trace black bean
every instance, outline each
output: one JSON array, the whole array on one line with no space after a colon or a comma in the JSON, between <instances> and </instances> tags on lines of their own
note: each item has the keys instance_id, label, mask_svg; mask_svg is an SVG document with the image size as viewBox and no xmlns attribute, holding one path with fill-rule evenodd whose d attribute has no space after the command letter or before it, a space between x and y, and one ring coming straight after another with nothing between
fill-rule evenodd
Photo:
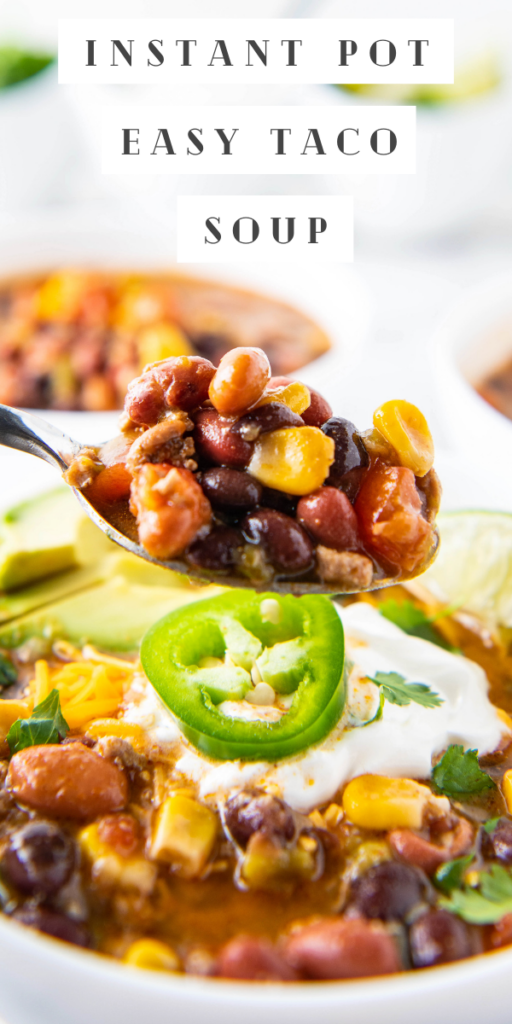
<instances>
[{"instance_id":1,"label":"black bean","mask_svg":"<svg viewBox=\"0 0 512 1024\"><path fill-rule=\"evenodd\" d=\"M499 860L508 864L512 864L512 821L505 819L501 819L491 833L484 835L483 851L487 856L495 857Z\"/></svg>"},{"instance_id":2,"label":"black bean","mask_svg":"<svg viewBox=\"0 0 512 1024\"><path fill-rule=\"evenodd\" d=\"M294 816L290 808L281 800L271 795L254 790L240 791L226 802L224 816L226 824L232 836L240 846L245 847L253 833L262 832L289 841L294 838L295 830Z\"/></svg>"},{"instance_id":3,"label":"black bean","mask_svg":"<svg viewBox=\"0 0 512 1024\"><path fill-rule=\"evenodd\" d=\"M218 507L226 509L250 509L260 503L262 494L262 487L260 483L248 474L237 470L224 467L211 468L202 474L201 485L206 496L214 507Z\"/></svg>"},{"instance_id":4,"label":"black bean","mask_svg":"<svg viewBox=\"0 0 512 1024\"><path fill-rule=\"evenodd\" d=\"M208 359L217 367L222 357L233 347L229 340L221 335L205 333L197 336L192 339L194 347L200 356Z\"/></svg>"},{"instance_id":5,"label":"black bean","mask_svg":"<svg viewBox=\"0 0 512 1024\"><path fill-rule=\"evenodd\" d=\"M369 462L368 455L361 439L353 423L343 418L332 417L320 427L326 435L334 440L335 446L335 455L326 484L336 487L340 486L343 477L349 472L360 467L366 467Z\"/></svg>"},{"instance_id":6,"label":"black bean","mask_svg":"<svg viewBox=\"0 0 512 1024\"><path fill-rule=\"evenodd\" d=\"M387 920L402 919L423 897L423 883L417 871L409 865L389 860L374 866L352 884L352 902L364 917Z\"/></svg>"},{"instance_id":7,"label":"black bean","mask_svg":"<svg viewBox=\"0 0 512 1024\"><path fill-rule=\"evenodd\" d=\"M2 871L8 880L24 893L49 895L56 892L68 881L74 868L76 856L74 842L68 834L52 822L40 821L31 821L11 835L2 860Z\"/></svg>"},{"instance_id":8,"label":"black bean","mask_svg":"<svg viewBox=\"0 0 512 1024\"><path fill-rule=\"evenodd\" d=\"M263 488L263 492L261 500L261 505L267 508L273 509L294 518L295 516L299 499L298 496L290 495L284 492L269 488Z\"/></svg>"},{"instance_id":9,"label":"black bean","mask_svg":"<svg viewBox=\"0 0 512 1024\"><path fill-rule=\"evenodd\" d=\"M261 434L283 428L304 426L304 420L283 403L277 402L271 402L239 418L232 428L232 432L247 441L252 442Z\"/></svg>"},{"instance_id":10,"label":"black bean","mask_svg":"<svg viewBox=\"0 0 512 1024\"><path fill-rule=\"evenodd\" d=\"M314 556L312 543L306 533L299 524L288 516L271 509L260 509L246 516L242 524L242 528L246 537L250 542L261 544L265 552L270 559L274 567L285 573L296 573L305 571L312 565Z\"/></svg>"},{"instance_id":11,"label":"black bean","mask_svg":"<svg viewBox=\"0 0 512 1024\"><path fill-rule=\"evenodd\" d=\"M61 913L44 906L24 906L15 910L11 916L19 922L58 939L83 947L87 947L91 945L90 937L87 927L82 923L72 919Z\"/></svg>"},{"instance_id":12,"label":"black bean","mask_svg":"<svg viewBox=\"0 0 512 1024\"><path fill-rule=\"evenodd\" d=\"M195 542L191 546L187 554L187 559L192 566L214 572L227 572L236 564L237 550L243 546L244 541L241 533L231 527L215 527L206 537Z\"/></svg>"},{"instance_id":13,"label":"black bean","mask_svg":"<svg viewBox=\"0 0 512 1024\"><path fill-rule=\"evenodd\" d=\"M412 963L417 968L428 967L463 959L471 955L473 951L469 932L462 920L446 910L437 909L428 912L415 921L410 929L409 938Z\"/></svg>"}]
</instances>

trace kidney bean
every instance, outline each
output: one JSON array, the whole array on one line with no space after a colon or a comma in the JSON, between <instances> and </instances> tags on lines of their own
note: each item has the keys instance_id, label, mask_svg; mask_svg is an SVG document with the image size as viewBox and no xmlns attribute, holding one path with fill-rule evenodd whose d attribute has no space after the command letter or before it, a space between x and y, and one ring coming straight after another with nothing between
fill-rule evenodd
<instances>
[{"instance_id":1,"label":"kidney bean","mask_svg":"<svg viewBox=\"0 0 512 1024\"><path fill-rule=\"evenodd\" d=\"M153 364L150 370L165 391L165 402L168 407L175 407L188 412L202 405L208 397L208 390L215 373L215 368L210 361L199 356L179 356Z\"/></svg>"},{"instance_id":2,"label":"kidney bean","mask_svg":"<svg viewBox=\"0 0 512 1024\"><path fill-rule=\"evenodd\" d=\"M446 910L436 909L428 912L416 920L409 930L409 938L411 957L414 966L418 968L434 966L463 959L471 955L473 951L469 932L462 920Z\"/></svg>"},{"instance_id":3,"label":"kidney bean","mask_svg":"<svg viewBox=\"0 0 512 1024\"><path fill-rule=\"evenodd\" d=\"M81 947L87 947L92 944L88 930L84 924L68 917L62 913L43 906L24 906L15 910L11 916L15 920L21 923L53 937Z\"/></svg>"},{"instance_id":4,"label":"kidney bean","mask_svg":"<svg viewBox=\"0 0 512 1024\"><path fill-rule=\"evenodd\" d=\"M290 842L294 837L296 828L293 814L290 808L280 799L271 795L255 790L241 791L227 801L224 812L224 818L226 825L234 839L240 846L245 847L251 836L257 832L263 832L267 835L271 835Z\"/></svg>"},{"instance_id":5,"label":"kidney bean","mask_svg":"<svg viewBox=\"0 0 512 1024\"><path fill-rule=\"evenodd\" d=\"M299 522L317 542L340 551L354 549L358 546L358 526L356 514L347 496L333 487L325 486L312 493L301 498L297 508L297 517Z\"/></svg>"},{"instance_id":6,"label":"kidney bean","mask_svg":"<svg viewBox=\"0 0 512 1024\"><path fill-rule=\"evenodd\" d=\"M244 541L240 532L233 528L227 527L215 527L206 537L193 543L187 553L187 560L195 567L215 572L225 572L229 570L236 564L237 556L237 550L243 546Z\"/></svg>"},{"instance_id":7,"label":"kidney bean","mask_svg":"<svg viewBox=\"0 0 512 1024\"><path fill-rule=\"evenodd\" d=\"M212 403L221 415L237 415L251 408L262 397L271 374L270 363L263 349L248 347L239 347L228 352L221 360L210 385L209 396Z\"/></svg>"},{"instance_id":8,"label":"kidney bean","mask_svg":"<svg viewBox=\"0 0 512 1024\"><path fill-rule=\"evenodd\" d=\"M490 929L489 940L489 944L491 948L499 948L508 945L512 942L512 913L507 914Z\"/></svg>"},{"instance_id":9,"label":"kidney bean","mask_svg":"<svg viewBox=\"0 0 512 1024\"><path fill-rule=\"evenodd\" d=\"M512 864L512 821L505 819L501 819L490 834L484 832L483 837L483 850L486 856L492 856L505 863Z\"/></svg>"},{"instance_id":10,"label":"kidney bean","mask_svg":"<svg viewBox=\"0 0 512 1024\"><path fill-rule=\"evenodd\" d=\"M313 546L308 536L301 526L289 517L277 511L270 509L260 509L246 516L242 524L243 531L249 541L255 543L260 543L274 566L283 572L296 573L306 570L313 563Z\"/></svg>"},{"instance_id":11,"label":"kidney bean","mask_svg":"<svg viewBox=\"0 0 512 1024\"><path fill-rule=\"evenodd\" d=\"M333 980L390 974L401 970L402 966L395 941L382 925L358 919L326 918L292 933L285 942L283 952L286 961L305 978L323 980Z\"/></svg>"},{"instance_id":12,"label":"kidney bean","mask_svg":"<svg viewBox=\"0 0 512 1024\"><path fill-rule=\"evenodd\" d=\"M132 815L126 814L105 815L98 823L98 833L99 839L112 847L122 856L129 857L136 851L140 843L140 828L138 823Z\"/></svg>"},{"instance_id":13,"label":"kidney bean","mask_svg":"<svg viewBox=\"0 0 512 1024\"><path fill-rule=\"evenodd\" d=\"M267 387L268 392L284 387L293 382L291 378L281 375L272 376L269 381Z\"/></svg>"},{"instance_id":14,"label":"kidney bean","mask_svg":"<svg viewBox=\"0 0 512 1024\"><path fill-rule=\"evenodd\" d=\"M358 518L361 535L369 548L378 555L405 572L412 572L424 562L433 543L434 537L432 526L421 515L421 503L412 470L398 466L386 466L377 464L368 471L363 480L354 507Z\"/></svg>"},{"instance_id":15,"label":"kidney bean","mask_svg":"<svg viewBox=\"0 0 512 1024\"><path fill-rule=\"evenodd\" d=\"M388 834L388 840L393 850L405 861L422 869L428 874L433 873L441 864L465 854L472 845L473 837L473 829L468 819L460 818L453 830L445 832L443 845L438 845L407 829L400 829L394 830Z\"/></svg>"},{"instance_id":16,"label":"kidney bean","mask_svg":"<svg viewBox=\"0 0 512 1024\"><path fill-rule=\"evenodd\" d=\"M126 777L117 766L81 744L73 744L64 746L51 744L27 748L14 755L11 760L7 777L7 785L15 799L39 811L53 816L86 819L113 811L121 810L127 802L128 790Z\"/></svg>"},{"instance_id":17,"label":"kidney bean","mask_svg":"<svg viewBox=\"0 0 512 1024\"><path fill-rule=\"evenodd\" d=\"M291 410L288 406L281 402L270 402L246 414L237 420L232 428L232 433L250 442L256 440L261 434L283 428L301 426L305 425L304 418Z\"/></svg>"},{"instance_id":18,"label":"kidney bean","mask_svg":"<svg viewBox=\"0 0 512 1024\"><path fill-rule=\"evenodd\" d=\"M297 980L296 973L283 957L276 947L272 945L269 941L259 937L242 935L236 937L221 948L218 960L216 974L221 977L251 981L290 981Z\"/></svg>"},{"instance_id":19,"label":"kidney bean","mask_svg":"<svg viewBox=\"0 0 512 1024\"><path fill-rule=\"evenodd\" d=\"M333 412L331 407L327 401L315 390L307 386L311 396L311 405L306 409L302 415L302 419L306 425L320 427L333 417Z\"/></svg>"},{"instance_id":20,"label":"kidney bean","mask_svg":"<svg viewBox=\"0 0 512 1024\"><path fill-rule=\"evenodd\" d=\"M2 859L2 872L12 884L24 893L49 895L59 890L68 880L73 870L75 862L75 847L71 837L52 822L42 821L31 821L11 835Z\"/></svg>"},{"instance_id":21,"label":"kidney bean","mask_svg":"<svg viewBox=\"0 0 512 1024\"><path fill-rule=\"evenodd\" d=\"M130 509L136 516L140 542L150 554L159 559L170 559L182 553L194 540L201 531L205 532L211 520L211 507L194 475L190 470L174 467L168 464L155 464L145 463L136 472L132 483Z\"/></svg>"},{"instance_id":22,"label":"kidney bean","mask_svg":"<svg viewBox=\"0 0 512 1024\"><path fill-rule=\"evenodd\" d=\"M239 469L246 467L252 455L252 444L232 432L233 421L225 419L212 409L204 409L197 414L195 421L194 440L198 454L207 462Z\"/></svg>"},{"instance_id":23,"label":"kidney bean","mask_svg":"<svg viewBox=\"0 0 512 1024\"><path fill-rule=\"evenodd\" d=\"M423 898L423 883L417 871L409 865L390 860L373 866L363 875L353 882L351 891L352 903L364 917L386 920L401 919Z\"/></svg>"},{"instance_id":24,"label":"kidney bean","mask_svg":"<svg viewBox=\"0 0 512 1024\"><path fill-rule=\"evenodd\" d=\"M262 485L248 474L240 471L224 467L210 469L203 474L201 480L202 489L211 503L217 507L229 509L249 509L260 503L262 494Z\"/></svg>"},{"instance_id":25,"label":"kidney bean","mask_svg":"<svg viewBox=\"0 0 512 1024\"><path fill-rule=\"evenodd\" d=\"M335 457L326 482L328 486L339 487L346 473L359 468L368 466L369 462L368 455L361 439L353 423L343 418L332 417L322 424L321 430L328 436L332 438L335 444Z\"/></svg>"}]
</instances>

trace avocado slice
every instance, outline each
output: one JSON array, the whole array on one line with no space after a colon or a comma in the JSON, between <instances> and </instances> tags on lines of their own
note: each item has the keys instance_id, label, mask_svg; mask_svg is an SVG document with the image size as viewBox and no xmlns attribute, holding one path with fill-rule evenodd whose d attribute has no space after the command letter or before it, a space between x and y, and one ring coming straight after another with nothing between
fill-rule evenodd
<instances>
[{"instance_id":1,"label":"avocado slice","mask_svg":"<svg viewBox=\"0 0 512 1024\"><path fill-rule=\"evenodd\" d=\"M137 649L144 634L153 623L179 606L222 592L220 588L214 586L201 588L195 587L156 586L133 583L122 575L115 575L104 582L47 605L8 623L0 628L0 648L14 648L35 636L47 639L62 638L79 645L86 641L106 650L119 651L133 651Z\"/></svg>"},{"instance_id":2,"label":"avocado slice","mask_svg":"<svg viewBox=\"0 0 512 1024\"><path fill-rule=\"evenodd\" d=\"M0 520L0 590L11 590L31 582L76 566L75 543L77 527L84 514L69 489L58 488L19 505L4 514Z\"/></svg>"}]
</instances>

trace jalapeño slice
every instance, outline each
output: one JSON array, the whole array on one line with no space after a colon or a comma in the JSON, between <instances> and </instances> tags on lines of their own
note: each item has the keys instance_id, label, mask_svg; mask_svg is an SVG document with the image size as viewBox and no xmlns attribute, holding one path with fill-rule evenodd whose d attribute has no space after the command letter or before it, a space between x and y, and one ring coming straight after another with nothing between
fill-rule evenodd
<instances>
[{"instance_id":1,"label":"jalape\u00f1o slice","mask_svg":"<svg viewBox=\"0 0 512 1024\"><path fill-rule=\"evenodd\" d=\"M246 591L228 593L181 608L164 617L147 632L142 642L141 659L145 673L162 699L177 719L185 736L204 754L221 760L276 761L295 754L320 741L334 726L342 715L345 699L343 627L339 616L328 597L315 595L298 598ZM248 720L227 716L219 706L224 701L241 701L251 687L251 671L256 663L261 678L279 693L291 695L290 706L278 721Z\"/></svg>"}]
</instances>

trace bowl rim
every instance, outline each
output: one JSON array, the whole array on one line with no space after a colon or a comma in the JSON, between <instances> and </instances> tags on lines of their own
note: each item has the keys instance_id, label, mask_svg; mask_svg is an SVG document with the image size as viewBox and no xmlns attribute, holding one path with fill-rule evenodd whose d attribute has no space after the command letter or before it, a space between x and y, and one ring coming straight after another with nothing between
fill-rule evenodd
<instances>
[{"instance_id":1,"label":"bowl rim","mask_svg":"<svg viewBox=\"0 0 512 1024\"><path fill-rule=\"evenodd\" d=\"M333 1005L340 1008L355 1006L359 1008L385 1004L397 1005L401 997L438 994L463 986L465 981L484 983L501 974L512 966L512 947L486 951L466 959L421 970L410 970L386 976L324 981L282 982L248 982L197 975L143 970L97 952L69 945L63 941L38 932L0 913L0 940L4 935L13 952L27 956L32 953L47 961L48 967L65 970L66 966L79 972L85 980L94 978L132 991L137 990L149 996L153 993L179 997L191 1005L207 997L209 1005L235 1004L249 997L261 1007L283 1007L291 1009L296 1006L319 1009Z\"/></svg>"}]
</instances>

